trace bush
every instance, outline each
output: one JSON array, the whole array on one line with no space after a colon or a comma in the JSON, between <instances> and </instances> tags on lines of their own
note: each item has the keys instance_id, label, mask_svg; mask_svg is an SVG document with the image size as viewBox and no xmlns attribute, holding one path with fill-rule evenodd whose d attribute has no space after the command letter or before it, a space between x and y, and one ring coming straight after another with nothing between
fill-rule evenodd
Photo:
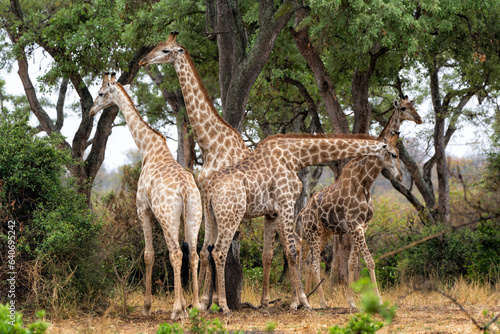
<instances>
[{"instance_id":1,"label":"bush","mask_svg":"<svg viewBox=\"0 0 500 334\"><path fill-rule=\"evenodd\" d=\"M67 175L67 166L72 166L73 162L68 151L60 149L61 137L56 135L40 137L29 125L27 117L17 117L7 116L0 119L0 201L0 211L4 212L10 220L15 221L16 268L18 273L15 281L20 283L16 291L16 299L20 302L30 302L44 308L61 305L65 300L56 300L60 295L75 304L79 304L86 298L92 298L92 290L100 290L96 287L102 279L99 275L100 265L99 258L95 256L97 236L102 226L94 222L95 218L87 205L85 197L77 193L74 180ZM2 252L6 250L8 238L7 226L1 226L0 240ZM4 283L0 288L1 292L7 287ZM5 264L1 264L1 270L5 270Z\"/></svg>"},{"instance_id":2,"label":"bush","mask_svg":"<svg viewBox=\"0 0 500 334\"><path fill-rule=\"evenodd\" d=\"M0 334L44 334L49 326L49 323L42 320L46 312L42 311L37 313L37 317L41 320L39 320L26 326L23 325L22 317L22 313L16 312L12 313L8 305L0 304Z\"/></svg>"},{"instance_id":3,"label":"bush","mask_svg":"<svg viewBox=\"0 0 500 334\"><path fill-rule=\"evenodd\" d=\"M416 275L422 277L427 278L433 275L445 280L462 276L472 280L495 284L498 280L500 272L500 229L492 222L482 222L474 229L464 227L432 239L383 260L376 268L381 282L387 281L394 282L398 279L408 276ZM447 227L441 226L433 226L424 229L418 234L409 235L401 238L401 243L393 246L396 249L428 236L438 233ZM389 248L383 251L390 251Z\"/></svg>"}]
</instances>

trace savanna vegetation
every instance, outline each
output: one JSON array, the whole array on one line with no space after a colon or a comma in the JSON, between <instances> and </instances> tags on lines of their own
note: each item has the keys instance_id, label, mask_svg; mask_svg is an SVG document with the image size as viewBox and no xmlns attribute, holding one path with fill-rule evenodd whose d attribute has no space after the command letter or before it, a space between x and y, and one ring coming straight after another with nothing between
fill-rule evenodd
<instances>
[{"instance_id":1,"label":"savanna vegetation","mask_svg":"<svg viewBox=\"0 0 500 334\"><path fill-rule=\"evenodd\" d=\"M374 259L383 298L405 310L412 307L401 295L418 295L433 305L472 305L474 312L484 312L479 331L494 331L500 272L500 60L500 0L477 1L315 0L252 1L240 0L173 1L91 0L4 0L0 2L1 27L0 62L3 76L0 80L0 304L10 302L9 231L15 230L15 297L17 310L31 316L43 308L51 321L80 318L138 319L145 273L143 257L144 240L134 204L141 164L137 159L111 172L103 172L107 144L114 128L126 125L116 106L107 108L96 121L88 115L104 71L118 71L117 82L131 85L134 100L140 113L155 129L173 129L178 163L197 174L203 160L190 128L177 75L170 64L140 69L139 62L160 40L165 40L171 31L180 31L178 39L189 51L213 101L223 117L238 130L251 149L270 134L297 132L318 133L366 133L378 135L390 117L394 100L401 94L411 96L424 124L404 123L398 148L404 172L402 183L384 172L372 190L376 211L366 235ZM262 275L262 218L243 223L240 228L241 261L245 277L243 300L258 305ZM154 310L170 311L173 276L163 235L158 225L154 232L155 261L153 271ZM344 283L345 261L332 268L332 241L324 248L322 265L329 307L346 308ZM298 174L305 187L296 205L300 210L312 193L333 182L346 162L334 162L305 169ZM276 242L271 279L276 306L285 308L290 289L280 244ZM454 145L465 132L475 133L462 147L471 153L456 157ZM9 72L20 77L24 93L9 93ZM273 320L273 313L265 315L270 322L255 329L274 331L273 321L295 324L303 320ZM181 332L181 326L159 325L162 314L157 312L154 326L160 331ZM352 325L343 317L338 324L324 320L335 334ZM193 312L190 320L201 326L208 323ZM223 330L211 321L209 330ZM73 131L71 136L62 136L63 129ZM318 303L313 293L310 298L314 308ZM366 312L356 319L368 321ZM360 277L368 276L361 264ZM204 241L201 229L198 246ZM248 327L230 325L235 330Z\"/></svg>"}]
</instances>

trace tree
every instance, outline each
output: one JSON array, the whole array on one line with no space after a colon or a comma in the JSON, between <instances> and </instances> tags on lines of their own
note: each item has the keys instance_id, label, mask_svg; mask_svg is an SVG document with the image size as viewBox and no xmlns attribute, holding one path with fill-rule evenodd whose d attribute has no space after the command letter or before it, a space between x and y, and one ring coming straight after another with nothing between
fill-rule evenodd
<instances>
[{"instance_id":1,"label":"tree","mask_svg":"<svg viewBox=\"0 0 500 334\"><path fill-rule=\"evenodd\" d=\"M116 42L121 40L121 33L130 17L120 18L118 4L111 1L77 2L63 1L55 3L49 2L27 2L22 5L18 0L10 0L10 6L3 8L3 27L7 33L12 44L11 46L19 67L18 73L23 84L32 111L40 123L40 128L48 134L59 133L64 124L63 109L68 82L72 84L80 99L81 122L72 142L62 141L61 148L70 150L73 158L83 163L68 167L72 174L78 181L79 192L85 194L89 202L92 181L103 162L106 145L118 108L108 108L99 120L95 137L90 139L94 121L88 114L93 100L88 88L88 80L112 67L123 69L119 82L123 84L131 83L139 69L138 62L151 49L144 46L121 48ZM53 122L41 104L28 72L28 60L31 55L31 51L37 47L41 48L51 56L53 61L48 71L42 78L42 82L50 87L62 82L57 105L57 120ZM84 159L86 148L92 146L88 155Z\"/></svg>"}]
</instances>

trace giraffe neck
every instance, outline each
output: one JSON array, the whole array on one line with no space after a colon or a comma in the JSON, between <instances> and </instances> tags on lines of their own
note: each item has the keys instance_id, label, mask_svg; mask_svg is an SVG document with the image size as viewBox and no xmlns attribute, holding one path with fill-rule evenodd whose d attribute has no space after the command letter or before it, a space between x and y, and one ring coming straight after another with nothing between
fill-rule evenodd
<instances>
[{"instance_id":1,"label":"giraffe neck","mask_svg":"<svg viewBox=\"0 0 500 334\"><path fill-rule=\"evenodd\" d=\"M240 151L249 151L240 134L223 119L218 113L209 97L208 93L187 51L174 63L174 67L178 76L185 102L189 120L198 144L204 156L206 156L217 148L219 155L221 150L225 149L229 150L229 147L217 145L230 137L232 145L237 145L236 149Z\"/></svg>"},{"instance_id":2,"label":"giraffe neck","mask_svg":"<svg viewBox=\"0 0 500 334\"><path fill-rule=\"evenodd\" d=\"M364 156L353 160L347 164L344 168L340 177L342 179L344 175L351 175L349 176L355 180L349 180L358 184L364 189L369 190L384 167L383 163L378 156Z\"/></svg>"},{"instance_id":3,"label":"giraffe neck","mask_svg":"<svg viewBox=\"0 0 500 334\"><path fill-rule=\"evenodd\" d=\"M266 147L270 149L273 155L285 163L289 170L298 171L305 167L319 164L325 162L342 159L359 157L365 155L379 155L382 148L382 142L373 137L364 135L327 137L325 136L317 136L277 135L269 138L262 143L263 154L268 154Z\"/></svg>"},{"instance_id":4,"label":"giraffe neck","mask_svg":"<svg viewBox=\"0 0 500 334\"><path fill-rule=\"evenodd\" d=\"M399 131L401 120L400 110L396 107L389 120L384 128L378 137L379 138L384 138L388 137L392 130L393 131Z\"/></svg>"},{"instance_id":5,"label":"giraffe neck","mask_svg":"<svg viewBox=\"0 0 500 334\"><path fill-rule=\"evenodd\" d=\"M138 112L130 97L122 86L118 82L115 85L117 89L115 102L122 112L132 136L142 156L144 162L151 151L157 150L164 147L169 152L173 160L173 157L168 149L165 137L157 131L152 128L147 122L145 122Z\"/></svg>"}]
</instances>

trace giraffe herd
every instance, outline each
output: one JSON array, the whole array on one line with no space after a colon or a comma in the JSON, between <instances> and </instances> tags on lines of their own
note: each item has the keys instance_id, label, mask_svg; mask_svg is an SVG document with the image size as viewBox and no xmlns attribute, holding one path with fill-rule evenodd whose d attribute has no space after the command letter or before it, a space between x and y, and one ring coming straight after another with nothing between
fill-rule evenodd
<instances>
[{"instance_id":1,"label":"giraffe herd","mask_svg":"<svg viewBox=\"0 0 500 334\"><path fill-rule=\"evenodd\" d=\"M397 146L401 120L412 120L418 124L422 122L411 101L405 96L395 103L395 112L378 138L366 135L319 135L299 134L277 135L266 138L253 151L245 144L241 135L218 114L186 49L176 42L177 31L164 42L160 42L139 64L144 67L154 64L171 63L177 74L184 98L189 121L203 156L203 165L196 184L192 175L177 163L167 146L165 137L148 125L138 113L125 87L115 81L115 74L106 74L89 116L113 104L120 108L142 156L142 167L136 199L138 216L142 224L145 242L146 288L142 313L148 316L151 312L151 282L154 253L152 239L152 224L154 216L162 228L169 251L170 262L173 268L175 298L171 319L179 319L187 317L187 304L182 291L180 273L182 254L178 239L182 221L189 252L193 297L191 305L202 310L209 308L209 292L211 288L212 275L216 275L215 295L213 299L225 313L230 311L226 301L224 270L228 249L242 219L264 216L263 287L261 302L263 306L269 306L269 278L272 256L272 242L277 231L290 267L290 277L292 281L292 300L289 308L296 309L301 304L306 310L311 308L303 289L300 277L300 244L303 236L310 245L309 263L315 278L319 278L319 254L332 234L346 234L350 242L349 273L350 281L358 250L363 254L372 279L376 287L374 264L365 242L364 235L373 212L369 191L371 184L385 167L395 178L402 179ZM344 169L337 182L314 195L298 216L294 218L294 205L303 187L296 173L303 168L324 162L347 158L354 158ZM202 218L205 226L205 239L198 258L196 246ZM215 263L215 273L209 267L209 245L214 245L211 255ZM327 308L321 286L319 290L321 307ZM352 292L348 292L349 307L355 307ZM201 269L198 276L198 261ZM203 290L200 302L199 293Z\"/></svg>"}]
</instances>

